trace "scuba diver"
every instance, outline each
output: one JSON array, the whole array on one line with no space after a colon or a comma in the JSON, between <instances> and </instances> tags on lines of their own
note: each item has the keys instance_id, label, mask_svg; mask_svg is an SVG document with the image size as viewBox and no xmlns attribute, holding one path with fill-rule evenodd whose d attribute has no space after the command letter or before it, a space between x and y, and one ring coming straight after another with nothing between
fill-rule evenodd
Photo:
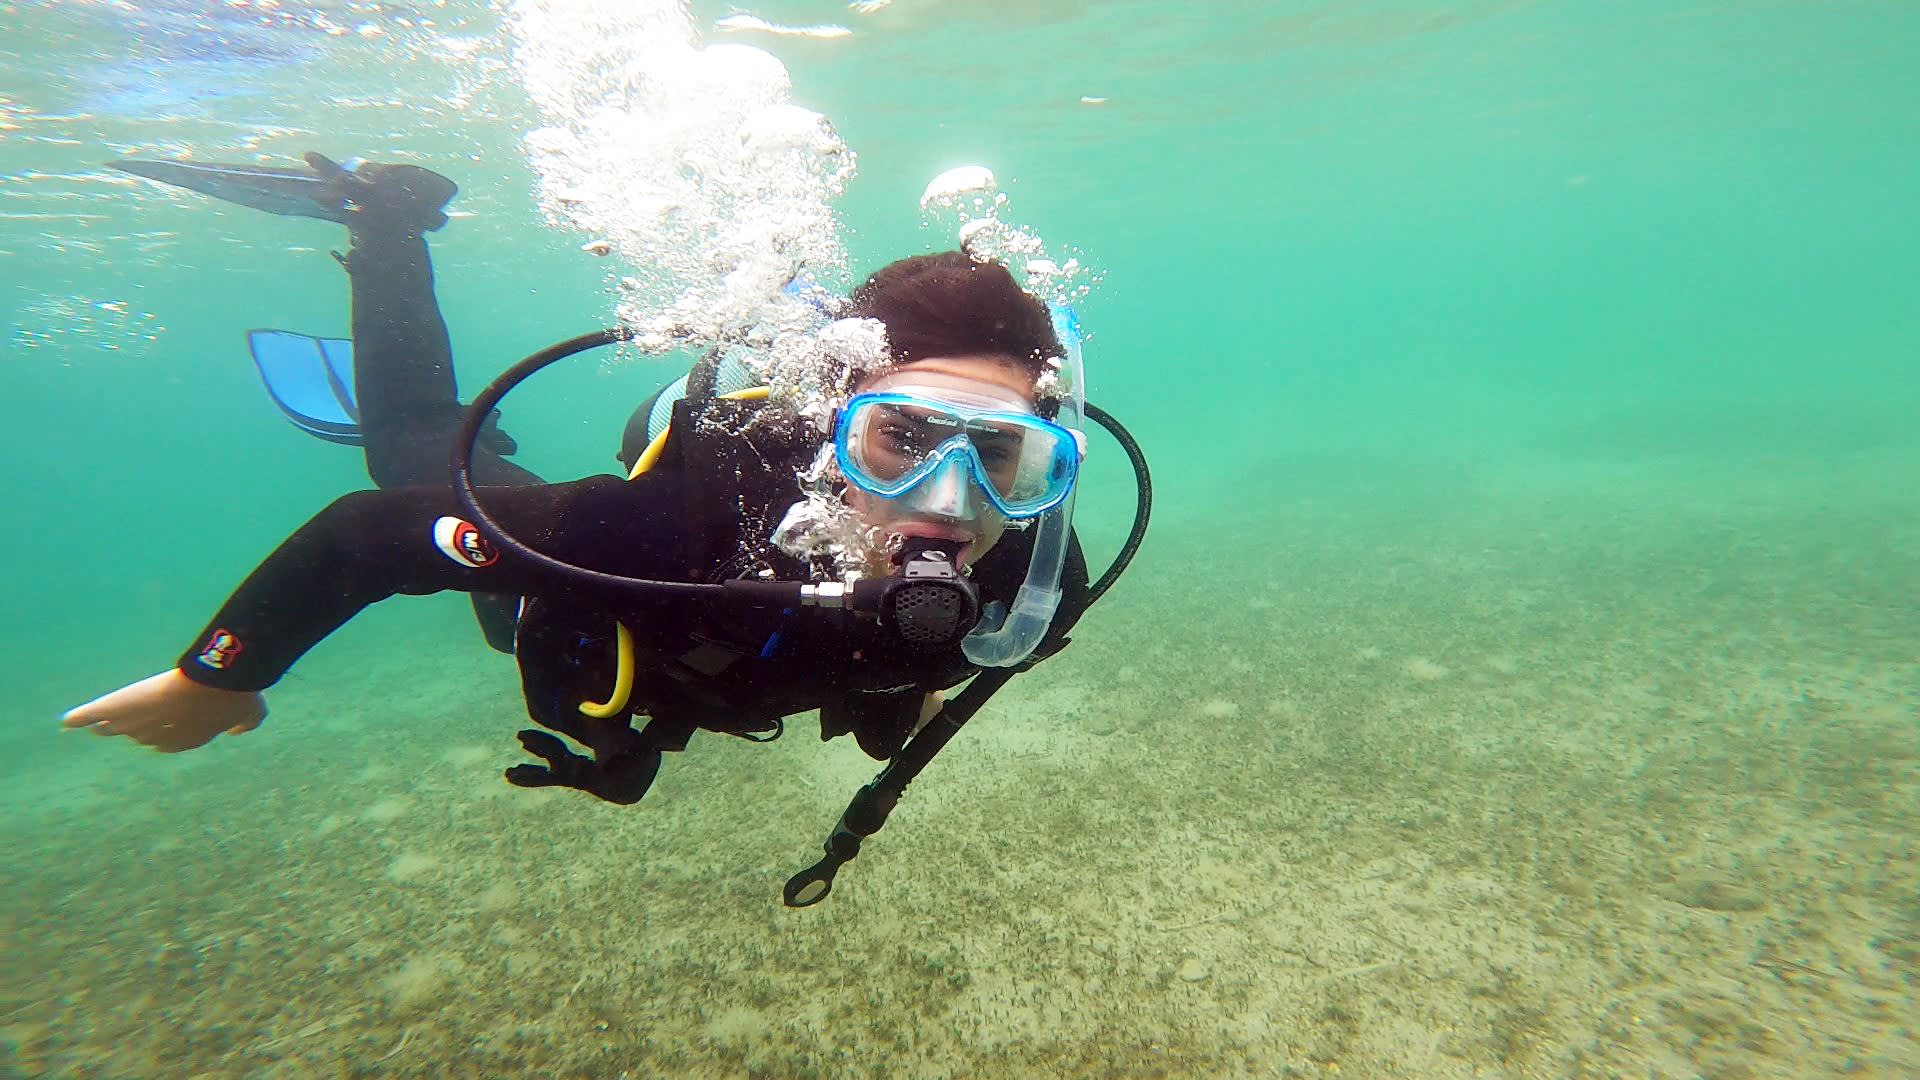
<instances>
[{"instance_id":1,"label":"scuba diver","mask_svg":"<svg viewBox=\"0 0 1920 1080\"><path fill-rule=\"evenodd\" d=\"M825 844L825 858L787 882L786 903L802 907L826 896L836 872L883 823L906 785L1007 679L1063 649L1076 622L1122 572L1143 538L1151 500L1144 459L1122 426L1082 399L1077 323L1021 289L1005 267L958 251L905 258L876 271L833 314L883 326L886 350L877 366L852 373L827 432L762 388L723 391L731 362L717 349L635 414L621 458L629 473L547 484L504 459L515 449L496 424L499 399L545 365L632 334L610 329L560 343L515 365L461 411L422 234L443 225L452 183L409 165L342 167L312 154L305 170L125 161L118 168L276 213L320 217L348 225L353 249L340 259L354 284L350 380L340 378L324 347L309 350L342 402L351 401L375 489L342 496L293 533L242 582L172 668L69 711L62 724L176 753L258 727L267 713L263 695L299 658L372 602L448 590L515 599L512 643L533 728L519 742L538 762L505 770L515 786L574 788L620 805L641 799L669 751L684 750L697 729L770 742L794 714L819 710L822 739L848 734L885 769L856 795ZM1133 529L1110 569L1092 581L1070 524L1073 495L1086 449L1083 415L1113 432L1135 468L1139 494ZM806 546L792 539L838 514L855 542ZM355 426L295 409L275 395L290 419L324 420L336 436Z\"/></svg>"}]
</instances>

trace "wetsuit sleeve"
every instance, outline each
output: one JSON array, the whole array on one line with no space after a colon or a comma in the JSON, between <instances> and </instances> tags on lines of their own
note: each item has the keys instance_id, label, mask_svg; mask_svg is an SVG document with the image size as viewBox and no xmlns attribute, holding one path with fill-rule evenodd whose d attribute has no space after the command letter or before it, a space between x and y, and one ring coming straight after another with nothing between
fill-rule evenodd
<instances>
[{"instance_id":1,"label":"wetsuit sleeve","mask_svg":"<svg viewBox=\"0 0 1920 1080\"><path fill-rule=\"evenodd\" d=\"M422 595L447 590L518 594L555 591L553 579L509 554L499 552L462 518L450 490L410 488L359 492L338 499L289 537L245 579L179 661L179 670L198 683L226 690L259 691L275 683L300 656L368 605L396 594ZM510 533L538 550L597 569L642 576L672 575L676 544L671 515L647 512L662 505L665 484L598 477L567 484L481 489L481 503Z\"/></svg>"}]
</instances>

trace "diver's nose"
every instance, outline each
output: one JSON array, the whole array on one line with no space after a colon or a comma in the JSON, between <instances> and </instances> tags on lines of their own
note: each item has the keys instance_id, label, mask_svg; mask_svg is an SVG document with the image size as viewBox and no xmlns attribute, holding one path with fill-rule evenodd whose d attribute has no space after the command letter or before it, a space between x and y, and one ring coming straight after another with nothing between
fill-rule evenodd
<instances>
[{"instance_id":1,"label":"diver's nose","mask_svg":"<svg viewBox=\"0 0 1920 1080\"><path fill-rule=\"evenodd\" d=\"M918 512L958 520L973 520L977 511L977 499L970 474L960 454L952 453L945 457L931 475L918 486L912 508Z\"/></svg>"}]
</instances>

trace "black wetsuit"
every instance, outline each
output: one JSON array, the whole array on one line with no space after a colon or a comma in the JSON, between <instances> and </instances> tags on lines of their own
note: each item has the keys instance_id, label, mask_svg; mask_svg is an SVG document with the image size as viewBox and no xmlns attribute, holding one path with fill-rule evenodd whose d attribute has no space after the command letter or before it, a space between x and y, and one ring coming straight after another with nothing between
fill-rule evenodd
<instances>
[{"instance_id":1,"label":"black wetsuit","mask_svg":"<svg viewBox=\"0 0 1920 1080\"><path fill-rule=\"evenodd\" d=\"M380 489L445 483L452 439L461 417L448 331L438 307L427 243L418 232L355 230L352 250L342 259L351 280L355 389L366 464L372 482ZM541 483L540 477L502 458L495 447L483 446L474 461L475 482L493 485Z\"/></svg>"},{"instance_id":2,"label":"black wetsuit","mask_svg":"<svg viewBox=\"0 0 1920 1080\"><path fill-rule=\"evenodd\" d=\"M401 227L354 227L352 249L341 259L351 282L355 393L368 476L378 488L391 488L442 484L448 476L451 443L462 416L446 324L439 310L427 242L419 232ZM541 484L539 477L502 457L510 441L493 428L473 457L475 482L492 485ZM519 599L512 594L474 593L472 604L486 640L498 651L511 653Z\"/></svg>"},{"instance_id":3,"label":"black wetsuit","mask_svg":"<svg viewBox=\"0 0 1920 1080\"><path fill-rule=\"evenodd\" d=\"M463 520L448 487L422 487L361 492L343 497L296 532L246 579L180 660L181 671L199 683L232 690L262 690L276 682L298 657L368 604L392 595L454 590L526 596L517 649L530 716L605 753L633 745L626 718L644 716L653 748L680 749L694 728L745 734L775 731L781 717L821 708L823 738L853 732L867 753L882 760L896 753L910 732L925 692L953 686L975 672L957 646L930 652L899 643L863 617L837 611L758 609L676 597L619 597L571 585L490 546ZM543 552L591 569L656 580L710 582L769 571L786 580L806 580L811 569L767 543L773 527L801 493L794 473L818 449L819 434L758 404L707 399L678 402L666 452L650 471L632 482L607 475L558 485L482 488L480 501L511 533ZM972 572L984 601L1010 601L1025 575L1031 533L1011 530ZM626 714L609 722L584 719L579 703L606 700L613 685L616 620L634 634L637 676ZM1076 544L1066 567L1066 600L1054 624L1056 641L1084 609L1088 576Z\"/></svg>"}]
</instances>

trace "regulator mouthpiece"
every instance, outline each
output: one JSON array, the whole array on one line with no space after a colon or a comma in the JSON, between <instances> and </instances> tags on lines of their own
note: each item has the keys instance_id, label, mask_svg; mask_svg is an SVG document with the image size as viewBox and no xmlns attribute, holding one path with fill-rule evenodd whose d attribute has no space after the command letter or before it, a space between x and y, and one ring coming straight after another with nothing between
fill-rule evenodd
<instances>
[{"instance_id":1,"label":"regulator mouthpiece","mask_svg":"<svg viewBox=\"0 0 1920 1080\"><path fill-rule=\"evenodd\" d=\"M957 564L958 542L936 538L907 537L893 557L898 571L893 576L863 580L853 587L854 608L877 615L882 625L908 645L930 649L949 647L964 638L979 621L980 607L977 587L963 575Z\"/></svg>"}]
</instances>

